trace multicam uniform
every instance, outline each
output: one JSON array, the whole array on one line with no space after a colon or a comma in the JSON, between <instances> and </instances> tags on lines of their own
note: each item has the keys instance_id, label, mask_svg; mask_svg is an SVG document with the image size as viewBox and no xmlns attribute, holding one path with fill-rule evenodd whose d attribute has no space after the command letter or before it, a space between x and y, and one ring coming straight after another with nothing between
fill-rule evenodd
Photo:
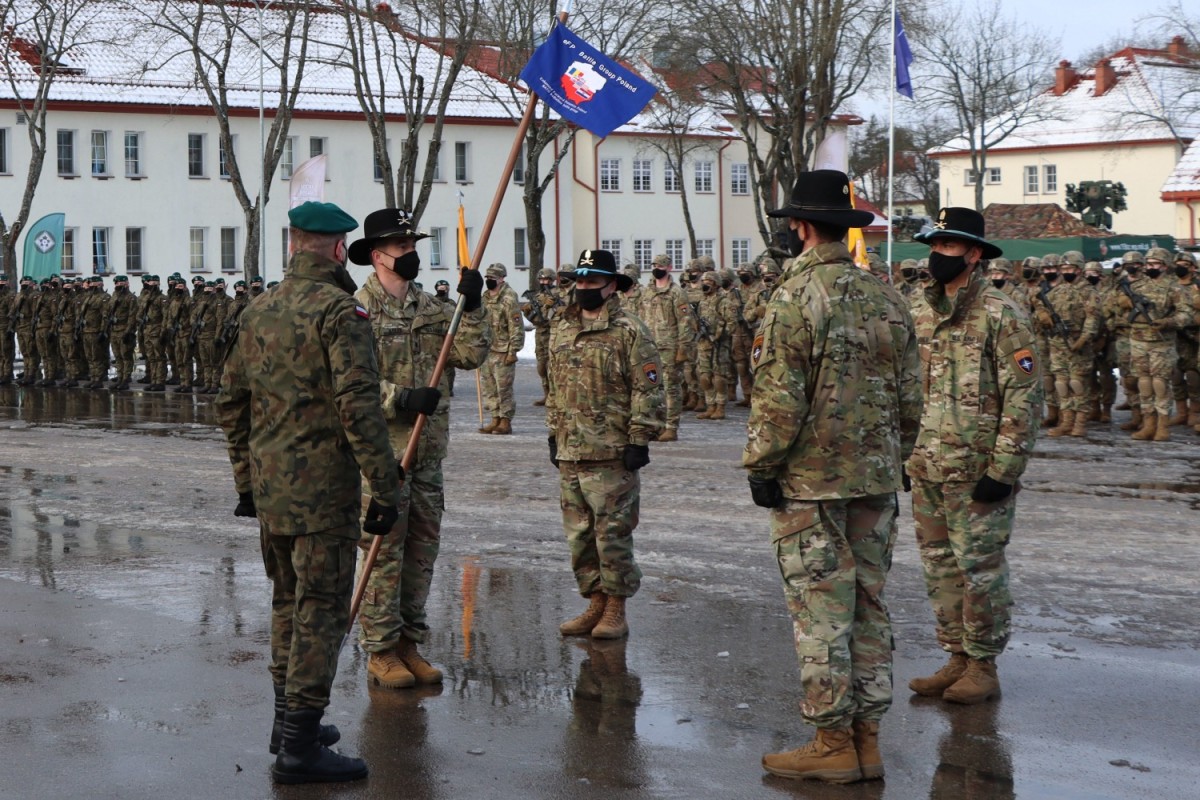
<instances>
[{"instance_id":1,"label":"multicam uniform","mask_svg":"<svg viewBox=\"0 0 1200 800\"><path fill-rule=\"evenodd\" d=\"M919 365L912 321L899 294L855 265L847 248L841 242L816 245L794 260L768 301L760 331L753 342L754 394L743 461L752 478L778 480L785 500L771 512L771 538L791 615L805 696L800 708L805 721L818 728L845 729L855 720L878 721L892 703L892 634L883 591L894 542L895 492L901 488L901 465L915 443L921 410Z\"/></svg>"},{"instance_id":2,"label":"multicam uniform","mask_svg":"<svg viewBox=\"0 0 1200 800\"><path fill-rule=\"evenodd\" d=\"M738 282L729 290L741 312L737 315L731 341L731 357L743 398L739 405L746 407L750 406L753 380L750 361L752 342L765 309L764 301L762 295L765 287L756 279L748 263L737 267ZM741 280L744 276L749 280Z\"/></svg>"},{"instance_id":3,"label":"multicam uniform","mask_svg":"<svg viewBox=\"0 0 1200 800\"><path fill-rule=\"evenodd\" d=\"M697 375L704 398L706 410L698 416L703 419L724 419L727 396L726 375L731 367L728 361L731 352L728 344L733 322L731 318L731 305L719 290L719 278L716 272L705 272L701 284L713 286L712 290L702 294L697 310L699 337L697 341Z\"/></svg>"},{"instance_id":4,"label":"multicam uniform","mask_svg":"<svg viewBox=\"0 0 1200 800\"><path fill-rule=\"evenodd\" d=\"M668 275L666 286L659 287L656 280L643 289L641 307L638 315L646 323L658 350L658 361L665 402L665 432L677 432L680 422L683 398L682 394L683 366L690 362L695 347L696 323L685 293Z\"/></svg>"},{"instance_id":5,"label":"multicam uniform","mask_svg":"<svg viewBox=\"0 0 1200 800\"><path fill-rule=\"evenodd\" d=\"M490 353L479 370L485 409L494 420L490 430L485 428L482 432L492 433L503 430L515 414L515 405L513 397L513 385L518 354L524 343L525 332L516 292L506 282L496 291L484 291L483 299L488 325L493 335ZM501 265L491 265L486 272L489 277L505 277L506 269Z\"/></svg>"},{"instance_id":6,"label":"multicam uniform","mask_svg":"<svg viewBox=\"0 0 1200 800\"><path fill-rule=\"evenodd\" d=\"M543 398L538 404L544 404L544 398L548 390L548 353L551 323L556 311L562 304L561 295L552 284L549 288L532 290L526 293L527 302L521 305L521 311L534 327L537 372L542 384ZM546 268L540 271L538 278L539 283L544 280L554 281L556 277L553 270Z\"/></svg>"},{"instance_id":7,"label":"multicam uniform","mask_svg":"<svg viewBox=\"0 0 1200 800\"><path fill-rule=\"evenodd\" d=\"M1150 278L1144 272L1127 284L1131 293L1148 302L1147 314L1136 308L1135 301L1123 292L1117 296L1117 304L1125 312L1129 327L1131 373L1136 376L1142 421L1142 426L1133 436L1140 440L1154 438L1157 442L1169 439L1168 426L1172 411L1171 373L1177 362L1175 331L1191 323L1192 309L1176 282L1165 276Z\"/></svg>"},{"instance_id":8,"label":"multicam uniform","mask_svg":"<svg viewBox=\"0 0 1200 800\"><path fill-rule=\"evenodd\" d=\"M1035 299L1035 317L1043 328L1052 331L1049 341L1050 355L1050 369L1060 406L1059 426L1050 431L1051 436L1083 436L1086 432L1086 419L1091 407L1090 388L1094 357L1091 345L1099 332L1102 314L1094 294L1087 285L1078 281L1068 282L1063 276L1043 297L1040 293ZM1062 323L1062 329L1056 331L1051 309L1057 314Z\"/></svg>"},{"instance_id":9,"label":"multicam uniform","mask_svg":"<svg viewBox=\"0 0 1200 800\"><path fill-rule=\"evenodd\" d=\"M1184 301L1192 310L1192 323L1177 330L1177 347L1178 361L1172 377L1172 382L1177 411L1172 423L1200 428L1200 338L1200 286L1196 282L1194 257L1189 253L1177 253L1175 257L1176 274Z\"/></svg>"}]
</instances>

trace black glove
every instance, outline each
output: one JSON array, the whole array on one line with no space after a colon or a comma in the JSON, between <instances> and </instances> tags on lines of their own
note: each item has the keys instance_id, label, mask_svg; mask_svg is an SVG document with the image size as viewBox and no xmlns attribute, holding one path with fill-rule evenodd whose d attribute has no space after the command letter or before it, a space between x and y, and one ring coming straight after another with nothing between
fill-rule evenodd
<instances>
[{"instance_id":1,"label":"black glove","mask_svg":"<svg viewBox=\"0 0 1200 800\"><path fill-rule=\"evenodd\" d=\"M784 498L778 480L774 478L758 478L751 475L748 479L750 486L753 502L760 507L769 508L775 508L781 505Z\"/></svg>"},{"instance_id":2,"label":"black glove","mask_svg":"<svg viewBox=\"0 0 1200 800\"><path fill-rule=\"evenodd\" d=\"M464 312L472 312L481 308L481 297L484 284L484 280L477 269L462 269L456 291L465 297Z\"/></svg>"},{"instance_id":3,"label":"black glove","mask_svg":"<svg viewBox=\"0 0 1200 800\"><path fill-rule=\"evenodd\" d=\"M624 447L622 458L625 468L630 471L635 471L639 470L650 463L649 451L649 447L646 445L629 444Z\"/></svg>"},{"instance_id":4,"label":"black glove","mask_svg":"<svg viewBox=\"0 0 1200 800\"><path fill-rule=\"evenodd\" d=\"M548 437L548 444L551 462L556 468L558 465L558 460L557 456L558 448L555 434Z\"/></svg>"},{"instance_id":5,"label":"black glove","mask_svg":"<svg viewBox=\"0 0 1200 800\"><path fill-rule=\"evenodd\" d=\"M234 516L241 517L257 517L256 507L253 496L251 492L241 492L238 496L238 503L234 511Z\"/></svg>"},{"instance_id":6,"label":"black glove","mask_svg":"<svg viewBox=\"0 0 1200 800\"><path fill-rule=\"evenodd\" d=\"M424 414L428 416L433 414L436 410L441 397L440 389L428 387L402 389L396 404L398 409L411 412Z\"/></svg>"},{"instance_id":7,"label":"black glove","mask_svg":"<svg viewBox=\"0 0 1200 800\"><path fill-rule=\"evenodd\" d=\"M903 491L907 493L912 492L912 482L910 477L907 473L902 466L902 481Z\"/></svg>"},{"instance_id":8,"label":"black glove","mask_svg":"<svg viewBox=\"0 0 1200 800\"><path fill-rule=\"evenodd\" d=\"M997 503L1009 497L1014 489L1012 485L999 482L985 474L975 486L971 496L973 501L986 504Z\"/></svg>"},{"instance_id":9,"label":"black glove","mask_svg":"<svg viewBox=\"0 0 1200 800\"><path fill-rule=\"evenodd\" d=\"M372 497L367 511L363 528L366 533L377 535L387 535L399 518L399 510L394 505L383 505Z\"/></svg>"}]
</instances>

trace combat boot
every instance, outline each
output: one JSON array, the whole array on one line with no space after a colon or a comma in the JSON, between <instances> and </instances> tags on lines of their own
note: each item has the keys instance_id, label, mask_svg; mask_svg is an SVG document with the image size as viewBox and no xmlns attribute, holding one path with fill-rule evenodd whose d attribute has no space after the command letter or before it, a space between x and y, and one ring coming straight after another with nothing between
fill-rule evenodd
<instances>
[{"instance_id":1,"label":"combat boot","mask_svg":"<svg viewBox=\"0 0 1200 800\"><path fill-rule=\"evenodd\" d=\"M1157 425L1152 440L1156 442L1170 441L1170 433L1169 429L1171 421L1159 414L1157 420Z\"/></svg>"},{"instance_id":2,"label":"combat boot","mask_svg":"<svg viewBox=\"0 0 1200 800\"><path fill-rule=\"evenodd\" d=\"M269 752L274 755L279 752L282 739L283 722L287 707L284 685L274 684L274 719L269 748ZM321 724L319 728L318 741L322 745L328 747L340 741L340 730L334 725Z\"/></svg>"},{"instance_id":3,"label":"combat boot","mask_svg":"<svg viewBox=\"0 0 1200 800\"><path fill-rule=\"evenodd\" d=\"M1073 429L1076 412L1069 410L1063 410L1060 415L1058 425L1047 432L1050 437L1060 437L1068 434Z\"/></svg>"},{"instance_id":4,"label":"combat boot","mask_svg":"<svg viewBox=\"0 0 1200 800\"><path fill-rule=\"evenodd\" d=\"M385 688L405 688L413 686L416 681L415 677L408 669L404 663L394 651L386 651L381 653L371 653L368 660L367 674L379 685Z\"/></svg>"},{"instance_id":5,"label":"combat boot","mask_svg":"<svg viewBox=\"0 0 1200 800\"><path fill-rule=\"evenodd\" d=\"M1128 399L1125 399L1119 404L1114 407L1114 410L1120 411L1131 410L1131 406Z\"/></svg>"},{"instance_id":6,"label":"combat boot","mask_svg":"<svg viewBox=\"0 0 1200 800\"><path fill-rule=\"evenodd\" d=\"M1140 441L1146 441L1153 438L1157 429L1157 421L1158 415L1154 410L1143 415L1142 426L1136 432L1132 434L1131 438Z\"/></svg>"},{"instance_id":7,"label":"combat boot","mask_svg":"<svg viewBox=\"0 0 1200 800\"><path fill-rule=\"evenodd\" d=\"M1118 429L1125 431L1136 431L1140 429L1143 423L1142 416L1140 408L1134 408L1132 411L1132 415L1130 420L1120 425Z\"/></svg>"},{"instance_id":8,"label":"combat boot","mask_svg":"<svg viewBox=\"0 0 1200 800\"><path fill-rule=\"evenodd\" d=\"M713 406L706 406L703 411L697 414L697 419L710 419L711 415L716 408Z\"/></svg>"},{"instance_id":9,"label":"combat boot","mask_svg":"<svg viewBox=\"0 0 1200 800\"><path fill-rule=\"evenodd\" d=\"M1174 416L1169 418L1168 425L1173 427L1186 424L1188 419L1188 408L1186 400L1177 400L1175 404L1176 410Z\"/></svg>"},{"instance_id":10,"label":"combat boot","mask_svg":"<svg viewBox=\"0 0 1200 800\"><path fill-rule=\"evenodd\" d=\"M319 743L320 723L323 712L320 708L285 712L282 728L281 748L272 771L272 776L276 783L289 784L333 782L345 782L366 778L369 772L363 760L335 753Z\"/></svg>"},{"instance_id":11,"label":"combat boot","mask_svg":"<svg viewBox=\"0 0 1200 800\"><path fill-rule=\"evenodd\" d=\"M809 744L795 750L762 756L762 765L765 771L777 776L795 779L812 779L841 784L858 781L863 777L851 729L818 729L814 738Z\"/></svg>"},{"instance_id":12,"label":"combat boot","mask_svg":"<svg viewBox=\"0 0 1200 800\"><path fill-rule=\"evenodd\" d=\"M495 435L512 435L511 420L507 418L501 418L498 425L491 433Z\"/></svg>"},{"instance_id":13,"label":"combat boot","mask_svg":"<svg viewBox=\"0 0 1200 800\"><path fill-rule=\"evenodd\" d=\"M944 692L943 699L956 703L970 705L981 703L989 699L1000 696L1000 689L995 662L991 660L972 659L968 660L965 674Z\"/></svg>"},{"instance_id":14,"label":"combat boot","mask_svg":"<svg viewBox=\"0 0 1200 800\"><path fill-rule=\"evenodd\" d=\"M1099 422L1108 423L1112 421L1111 413L1113 409L1111 404L1106 404L1101 407Z\"/></svg>"},{"instance_id":15,"label":"combat boot","mask_svg":"<svg viewBox=\"0 0 1200 800\"><path fill-rule=\"evenodd\" d=\"M1195 427L1200 426L1200 400L1190 401L1188 418L1186 423L1188 426Z\"/></svg>"},{"instance_id":16,"label":"combat boot","mask_svg":"<svg viewBox=\"0 0 1200 800\"><path fill-rule=\"evenodd\" d=\"M1059 407L1054 405L1047 405L1047 414L1043 421L1042 426L1044 428L1051 428L1057 426L1059 421Z\"/></svg>"},{"instance_id":17,"label":"combat boot","mask_svg":"<svg viewBox=\"0 0 1200 800\"><path fill-rule=\"evenodd\" d=\"M1080 412L1075 415L1074 425L1067 435L1074 437L1086 437L1087 427L1087 423L1090 417Z\"/></svg>"},{"instance_id":18,"label":"combat boot","mask_svg":"<svg viewBox=\"0 0 1200 800\"><path fill-rule=\"evenodd\" d=\"M701 412L707 410L707 404L703 396L698 394L689 410Z\"/></svg>"},{"instance_id":19,"label":"combat boot","mask_svg":"<svg viewBox=\"0 0 1200 800\"><path fill-rule=\"evenodd\" d=\"M722 402L717 404L715 408L707 418L711 420L722 420L726 419L725 408L726 403Z\"/></svg>"},{"instance_id":20,"label":"combat boot","mask_svg":"<svg viewBox=\"0 0 1200 800\"><path fill-rule=\"evenodd\" d=\"M968 658L965 653L951 653L949 661L932 676L912 679L908 685L911 691L921 696L934 697L941 697L945 691L962 677L966 673Z\"/></svg>"},{"instance_id":21,"label":"combat boot","mask_svg":"<svg viewBox=\"0 0 1200 800\"><path fill-rule=\"evenodd\" d=\"M500 424L500 417L493 417L490 424L479 428L478 432L485 434L491 434Z\"/></svg>"},{"instance_id":22,"label":"combat boot","mask_svg":"<svg viewBox=\"0 0 1200 800\"><path fill-rule=\"evenodd\" d=\"M438 669L434 667L418 653L416 642L403 636L395 649L397 655L408 670L414 677L417 684L427 685L441 683L443 679L443 673Z\"/></svg>"},{"instance_id":23,"label":"combat boot","mask_svg":"<svg viewBox=\"0 0 1200 800\"><path fill-rule=\"evenodd\" d=\"M591 631L592 638L599 639L619 639L628 635L629 631L625 614L625 608L626 598L622 596L613 596L609 595L606 600L603 616L600 621Z\"/></svg>"},{"instance_id":24,"label":"combat boot","mask_svg":"<svg viewBox=\"0 0 1200 800\"><path fill-rule=\"evenodd\" d=\"M547 398L543 397L536 400L531 403L536 407L541 407L545 406L546 400Z\"/></svg>"},{"instance_id":25,"label":"combat boot","mask_svg":"<svg viewBox=\"0 0 1200 800\"><path fill-rule=\"evenodd\" d=\"M597 590L589 596L590 603L587 609L580 615L561 624L559 629L562 636L575 636L590 635L593 629L600 621L604 614L607 597L602 591Z\"/></svg>"},{"instance_id":26,"label":"combat boot","mask_svg":"<svg viewBox=\"0 0 1200 800\"><path fill-rule=\"evenodd\" d=\"M170 376L166 382L166 385L174 386L178 386L180 384L180 380L178 376Z\"/></svg>"},{"instance_id":27,"label":"combat boot","mask_svg":"<svg viewBox=\"0 0 1200 800\"><path fill-rule=\"evenodd\" d=\"M879 721L875 720L863 720L855 719L852 728L855 750L858 758L863 780L882 779L885 773L881 755L878 746Z\"/></svg>"},{"instance_id":28,"label":"combat boot","mask_svg":"<svg viewBox=\"0 0 1200 800\"><path fill-rule=\"evenodd\" d=\"M743 407L747 408L751 406L751 399L748 397L744 397L735 404L739 407Z\"/></svg>"},{"instance_id":29,"label":"combat boot","mask_svg":"<svg viewBox=\"0 0 1200 800\"><path fill-rule=\"evenodd\" d=\"M673 442L678 440L677 430L673 428L666 428L656 437L655 441L660 442Z\"/></svg>"},{"instance_id":30,"label":"combat boot","mask_svg":"<svg viewBox=\"0 0 1200 800\"><path fill-rule=\"evenodd\" d=\"M1093 400L1086 418L1086 421L1091 422L1097 422L1102 421L1103 413L1099 400Z\"/></svg>"}]
</instances>

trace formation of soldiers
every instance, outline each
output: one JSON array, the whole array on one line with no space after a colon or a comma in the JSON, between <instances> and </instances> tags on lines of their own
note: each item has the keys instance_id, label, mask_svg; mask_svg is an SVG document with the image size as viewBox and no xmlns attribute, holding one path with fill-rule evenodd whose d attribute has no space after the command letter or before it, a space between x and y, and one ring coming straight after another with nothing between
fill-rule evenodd
<instances>
[{"instance_id":1,"label":"formation of soldiers","mask_svg":"<svg viewBox=\"0 0 1200 800\"><path fill-rule=\"evenodd\" d=\"M191 294L186 280L177 272L168 277L165 293L158 275L143 274L140 294L132 293L127 275L114 276L112 293L105 290L102 276L72 278L53 275L38 282L23 276L18 292L9 292L7 280L0 278L0 328L3 332L0 385L13 384L16 345L24 360L24 373L15 381L21 386L130 390L138 352L145 360L145 392L164 392L169 385L179 392L217 393L225 346L233 340L241 314L249 300L264 291L262 278L235 282L233 297L227 295L225 279L192 278Z\"/></svg>"},{"instance_id":2,"label":"formation of soldiers","mask_svg":"<svg viewBox=\"0 0 1200 800\"><path fill-rule=\"evenodd\" d=\"M1010 295L1029 313L1036 334L1047 410L1043 423L1050 437L1086 437L1089 423L1111 424L1119 373L1126 402L1115 409L1131 411L1131 418L1119 426L1137 441L1169 441L1171 427L1188 426L1200 434L1200 369L1197 358L1200 342L1200 292L1194 254L1154 248L1145 253L1130 251L1110 271L1076 251L1028 258L1016 265L1004 258L991 259L987 268L993 285ZM913 309L924 300L923 290L930 280L927 262L908 260L901 262L897 288Z\"/></svg>"}]
</instances>

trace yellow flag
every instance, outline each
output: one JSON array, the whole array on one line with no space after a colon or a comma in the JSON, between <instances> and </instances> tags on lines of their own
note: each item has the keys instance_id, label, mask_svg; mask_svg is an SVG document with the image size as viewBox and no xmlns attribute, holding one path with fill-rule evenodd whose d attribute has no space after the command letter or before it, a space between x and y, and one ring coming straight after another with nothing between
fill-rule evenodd
<instances>
[{"instance_id":1,"label":"yellow flag","mask_svg":"<svg viewBox=\"0 0 1200 800\"><path fill-rule=\"evenodd\" d=\"M469 267L471 264L471 257L469 251L465 221L464 209L460 201L458 209L458 220L457 239L458 261L460 267Z\"/></svg>"},{"instance_id":2,"label":"yellow flag","mask_svg":"<svg viewBox=\"0 0 1200 800\"><path fill-rule=\"evenodd\" d=\"M866 253L866 247L861 228L850 228L848 233L847 244L855 264L861 268L868 268L870 263ZM855 208L855 198L856 194L852 180L849 185L850 193L851 206Z\"/></svg>"}]
</instances>

